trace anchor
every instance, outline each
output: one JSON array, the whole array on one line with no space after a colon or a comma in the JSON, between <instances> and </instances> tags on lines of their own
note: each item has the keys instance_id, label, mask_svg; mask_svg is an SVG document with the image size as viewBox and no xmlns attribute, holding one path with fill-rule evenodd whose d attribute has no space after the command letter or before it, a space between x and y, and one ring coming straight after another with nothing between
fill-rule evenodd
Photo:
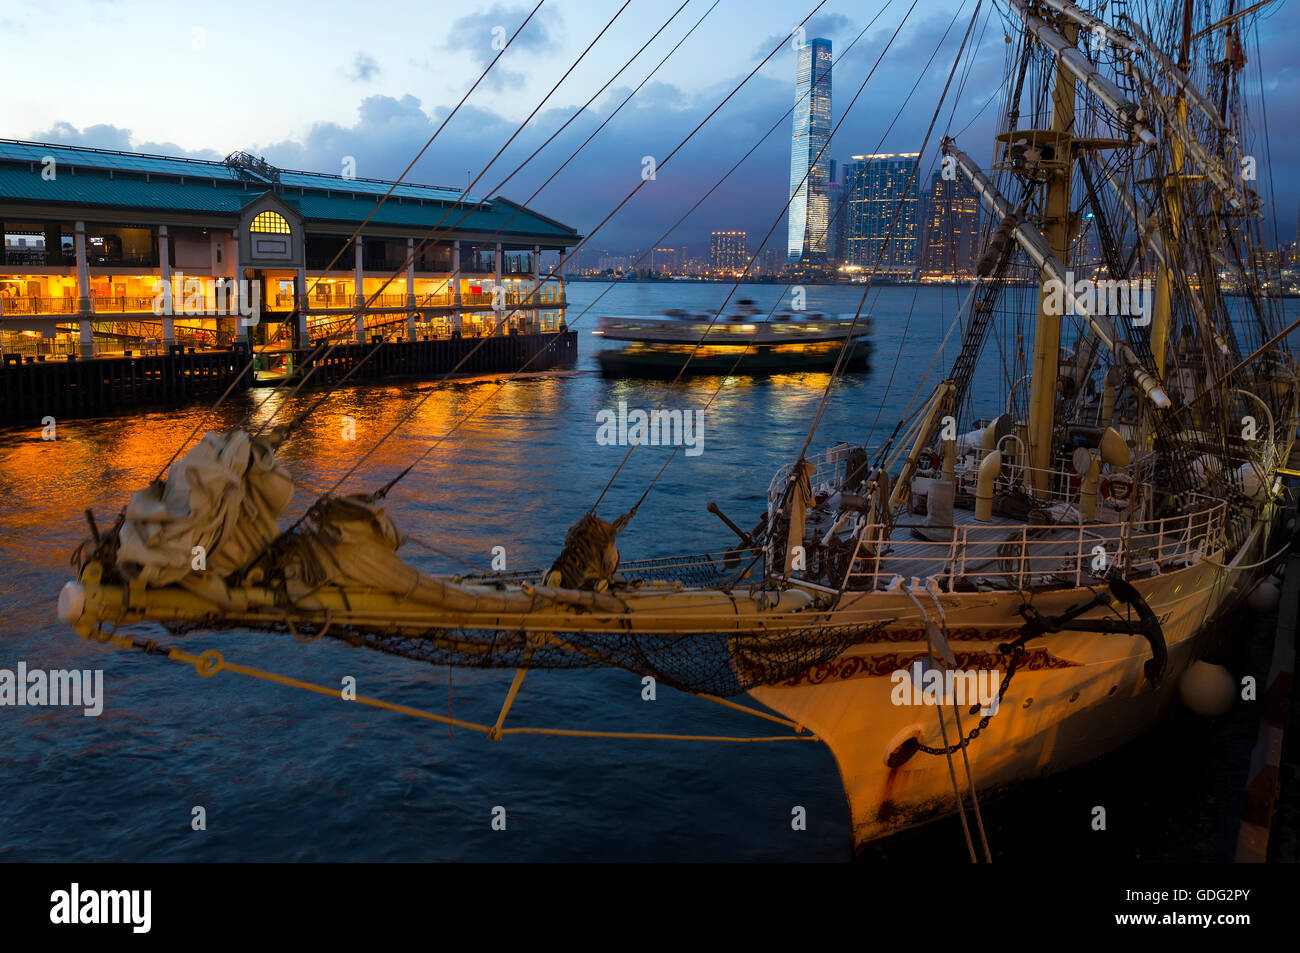
<instances>
[{"instance_id":1,"label":"anchor","mask_svg":"<svg viewBox=\"0 0 1300 953\"><path fill-rule=\"evenodd\" d=\"M1143 636L1149 643L1152 655L1144 665L1144 673L1153 688L1158 687L1167 665L1167 649L1161 626L1158 619L1138 590L1113 567L1107 576L1108 589L1096 593L1091 600L1073 606L1056 616L1042 616L1028 602L1021 605L1018 610L1027 622L1021 634L1014 642L998 647L1006 653L1022 646L1029 640L1048 632L1058 632L1067 626L1072 630L1111 634L1120 633ZM1117 619L1076 620L1079 616L1095 608L1113 605L1117 602L1131 607L1138 615L1138 621Z\"/></svg>"}]
</instances>

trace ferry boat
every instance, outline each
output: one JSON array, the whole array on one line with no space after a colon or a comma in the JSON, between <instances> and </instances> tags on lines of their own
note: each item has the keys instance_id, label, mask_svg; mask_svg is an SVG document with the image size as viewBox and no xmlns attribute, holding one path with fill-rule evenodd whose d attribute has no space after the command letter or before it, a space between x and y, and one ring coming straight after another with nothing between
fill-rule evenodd
<instances>
[{"instance_id":1,"label":"ferry boat","mask_svg":"<svg viewBox=\"0 0 1300 953\"><path fill-rule=\"evenodd\" d=\"M685 375L757 375L833 369L847 340L849 345L840 369L847 371L862 370L868 365L870 320L867 316L829 315L818 312L768 312L742 300L736 312L722 319L711 313L694 314L680 310L666 311L662 317L605 317L592 333L613 341L629 342L625 347L602 350L597 355L604 377L638 377L675 378L680 371Z\"/></svg>"}]
</instances>

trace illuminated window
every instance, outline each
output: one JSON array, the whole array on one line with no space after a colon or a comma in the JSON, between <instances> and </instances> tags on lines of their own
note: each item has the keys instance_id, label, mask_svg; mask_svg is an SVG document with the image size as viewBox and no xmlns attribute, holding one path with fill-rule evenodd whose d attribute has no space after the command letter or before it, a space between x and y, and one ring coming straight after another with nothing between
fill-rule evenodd
<instances>
[{"instance_id":1,"label":"illuminated window","mask_svg":"<svg viewBox=\"0 0 1300 953\"><path fill-rule=\"evenodd\" d=\"M250 225L250 232L285 234L289 234L291 230L287 221L279 214L273 211L265 211L258 214Z\"/></svg>"}]
</instances>

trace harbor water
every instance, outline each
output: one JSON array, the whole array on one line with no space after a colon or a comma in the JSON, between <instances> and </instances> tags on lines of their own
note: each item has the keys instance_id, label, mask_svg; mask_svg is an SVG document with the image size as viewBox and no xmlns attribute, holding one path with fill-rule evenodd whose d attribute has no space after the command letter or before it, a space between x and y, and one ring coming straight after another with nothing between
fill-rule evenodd
<instances>
[{"instance_id":1,"label":"harbor water","mask_svg":"<svg viewBox=\"0 0 1300 953\"><path fill-rule=\"evenodd\" d=\"M107 526L134 490L146 485L207 412L197 407L57 423L56 440L42 440L41 422L0 432L0 668L95 669L103 671L103 714L53 707L0 707L0 860L849 860L848 809L829 750L811 740L748 744L510 736L501 740L228 673L201 680L189 666L82 641L53 617L59 589L72 573L69 555L87 534L85 509ZM678 453L618 541L624 559L718 548L731 534L705 507L713 500L737 523L749 527L764 507L772 471L796 458L827 382L826 374L688 379L665 398L666 382L601 379L596 368L596 317L718 307L730 286L666 281L615 286L585 314L606 283L571 282L569 322L579 333L579 359L572 371L500 383L504 375L448 383L410 382L338 388L311 412L280 453L299 485L292 516L335 483L416 405L412 418L345 479L343 490L373 491L426 449L437 447L387 498L394 524L413 538L405 556L428 571L487 569L500 546L511 570L550 565L569 526L592 505L628 450L597 441L598 413L628 409L705 409L698 453ZM1236 788L1254 739L1253 723L1230 717L1209 723L1177 710L1149 736L1102 761L1030 787L983 810L995 858L1079 857L1216 860L1232 853ZM879 443L948 368L960 338L944 339L964 293L961 289L894 286L871 292L873 359L870 371L836 382L814 445ZM354 677L357 693L478 722L495 722L513 673L431 667L323 639L313 643L239 630L177 636L142 626L148 637L332 687ZM646 701L641 678L618 669L528 673L508 725L733 736L769 735L773 725L664 687ZM206 429L288 420L321 396L254 390L218 408ZM865 859L965 859L956 820L894 838L865 852ZM611 519L641 497L671 449L640 446L612 485L599 511ZM1227 661L1238 673L1267 671L1268 649L1262 626L1241 625ZM808 287L808 311L853 313L862 287ZM752 284L736 294L767 308L783 288ZM1090 829L1093 806L1107 806L1109 832ZM791 826L796 807L807 813L806 830ZM996 393L980 412L999 412ZM201 806L207 830L192 829Z\"/></svg>"}]
</instances>

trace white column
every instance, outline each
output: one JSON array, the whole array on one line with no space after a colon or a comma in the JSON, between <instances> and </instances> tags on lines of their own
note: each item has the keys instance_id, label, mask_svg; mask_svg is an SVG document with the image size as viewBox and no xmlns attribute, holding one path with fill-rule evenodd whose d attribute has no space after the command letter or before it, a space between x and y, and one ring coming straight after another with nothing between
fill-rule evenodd
<instances>
[{"instance_id":1,"label":"white column","mask_svg":"<svg viewBox=\"0 0 1300 953\"><path fill-rule=\"evenodd\" d=\"M560 247L559 252L560 257L559 270L559 282L558 293L562 299L565 293L565 289L567 274L567 260L566 255L567 249L564 247ZM561 327L567 327L565 316L567 312L567 305L561 303L558 307L559 314L558 325Z\"/></svg>"},{"instance_id":2,"label":"white column","mask_svg":"<svg viewBox=\"0 0 1300 953\"><path fill-rule=\"evenodd\" d=\"M166 286L170 286L172 273L170 263L168 230L166 225L160 225L158 229L158 248L160 271L160 279ZM173 303L173 308L162 316L163 334L163 344L165 350L175 344L174 321L174 303L177 296L170 296Z\"/></svg>"},{"instance_id":3,"label":"white column","mask_svg":"<svg viewBox=\"0 0 1300 953\"><path fill-rule=\"evenodd\" d=\"M258 318L265 307L265 303L261 299L260 278L247 278L248 269L240 267L237 272L238 278L234 285L235 315L237 331L237 338L252 347L253 324L247 323L252 320L251 305L256 300L259 308ZM245 318L240 306L250 307L250 314ZM257 286L256 295L253 289Z\"/></svg>"},{"instance_id":4,"label":"white column","mask_svg":"<svg viewBox=\"0 0 1300 953\"><path fill-rule=\"evenodd\" d=\"M503 253L502 244L499 242L495 244L494 263L493 301L498 290L503 288L502 280L503 274ZM504 318L509 309L504 308L500 313L493 311L493 326L497 333L504 333Z\"/></svg>"},{"instance_id":5,"label":"white column","mask_svg":"<svg viewBox=\"0 0 1300 953\"><path fill-rule=\"evenodd\" d=\"M76 221L74 227L74 235L78 288L78 301L80 352L82 358L87 359L94 357L93 327L90 318L92 311L91 305L89 272L86 246L85 221Z\"/></svg>"},{"instance_id":6,"label":"white column","mask_svg":"<svg viewBox=\"0 0 1300 953\"><path fill-rule=\"evenodd\" d=\"M363 267L363 239L358 235L354 242L355 263L354 268L354 295L356 302L356 338L359 343L365 343L364 311L361 310L364 304Z\"/></svg>"},{"instance_id":7,"label":"white column","mask_svg":"<svg viewBox=\"0 0 1300 953\"><path fill-rule=\"evenodd\" d=\"M309 336L307 318L307 282L305 268L300 267L295 271L295 301L297 313L297 323L299 346L304 348L309 346Z\"/></svg>"},{"instance_id":8,"label":"white column","mask_svg":"<svg viewBox=\"0 0 1300 953\"><path fill-rule=\"evenodd\" d=\"M462 303L460 273L461 264L460 259L460 240L455 240L452 247L452 274L451 278L452 292L452 303L458 309ZM453 324L456 330L460 330L462 326L462 315L458 310L453 317Z\"/></svg>"},{"instance_id":9,"label":"white column","mask_svg":"<svg viewBox=\"0 0 1300 953\"><path fill-rule=\"evenodd\" d=\"M416 323L417 315L414 309L416 303L415 286L414 238L407 237L407 266L406 271L408 315L407 324L407 341L416 341Z\"/></svg>"},{"instance_id":10,"label":"white column","mask_svg":"<svg viewBox=\"0 0 1300 953\"><path fill-rule=\"evenodd\" d=\"M541 330L541 302L542 298L540 268L540 245L533 245L533 293L532 300L533 308L532 313L534 330Z\"/></svg>"}]
</instances>

